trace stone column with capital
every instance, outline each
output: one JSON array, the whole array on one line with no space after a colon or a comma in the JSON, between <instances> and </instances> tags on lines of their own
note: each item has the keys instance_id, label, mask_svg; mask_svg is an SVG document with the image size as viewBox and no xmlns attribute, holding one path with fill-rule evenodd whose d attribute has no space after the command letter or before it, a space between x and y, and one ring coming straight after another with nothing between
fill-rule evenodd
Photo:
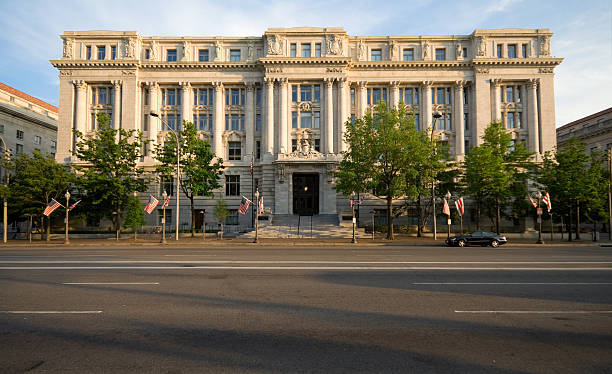
<instances>
[{"instance_id":1,"label":"stone column with capital","mask_svg":"<svg viewBox=\"0 0 612 374\"><path fill-rule=\"evenodd\" d=\"M358 86L359 108L359 117L362 118L365 114L367 106L367 92L366 88L367 82L363 81L359 82L358 81Z\"/></svg>"},{"instance_id":2,"label":"stone column with capital","mask_svg":"<svg viewBox=\"0 0 612 374\"><path fill-rule=\"evenodd\" d=\"M421 129L424 130L432 127L432 117L433 113L432 104L432 89L433 81L423 81L421 85L421 90L423 93L421 105L422 106L421 113L422 111L421 122Z\"/></svg>"},{"instance_id":3,"label":"stone column with capital","mask_svg":"<svg viewBox=\"0 0 612 374\"><path fill-rule=\"evenodd\" d=\"M501 109L501 85L502 79L491 79L491 86L493 89L493 121L497 122L502 120Z\"/></svg>"},{"instance_id":4,"label":"stone column with capital","mask_svg":"<svg viewBox=\"0 0 612 374\"><path fill-rule=\"evenodd\" d=\"M527 83L527 92L528 96L527 100L528 104L528 147L529 151L536 153L536 157L538 157L540 152L539 143L539 135L538 112L537 92L537 88L539 83L539 79L530 79Z\"/></svg>"},{"instance_id":5,"label":"stone column with capital","mask_svg":"<svg viewBox=\"0 0 612 374\"><path fill-rule=\"evenodd\" d=\"M273 154L275 145L274 139L274 80L270 78L265 78L266 92L266 110L265 115L266 119L264 136L262 136L264 143L264 149L266 154Z\"/></svg>"},{"instance_id":6,"label":"stone column with capital","mask_svg":"<svg viewBox=\"0 0 612 374\"><path fill-rule=\"evenodd\" d=\"M333 99L333 78L325 78L325 111L326 116L325 123L325 131L324 152L330 154L335 152L333 146L334 142L333 129Z\"/></svg>"},{"instance_id":7,"label":"stone column with capital","mask_svg":"<svg viewBox=\"0 0 612 374\"><path fill-rule=\"evenodd\" d=\"M159 86L157 82L147 82L146 85L148 86L150 98L150 111L162 115L159 111ZM151 142L150 146L152 150L157 143L157 135L160 130L161 126L160 119L153 117L149 117L149 134L148 138ZM146 114L149 115L149 113Z\"/></svg>"},{"instance_id":8,"label":"stone column with capital","mask_svg":"<svg viewBox=\"0 0 612 374\"><path fill-rule=\"evenodd\" d=\"M121 90L122 80L113 80L112 82L114 91L113 96L112 119L112 128L119 129L121 124Z\"/></svg>"},{"instance_id":9,"label":"stone column with capital","mask_svg":"<svg viewBox=\"0 0 612 374\"><path fill-rule=\"evenodd\" d=\"M193 114L192 108L193 110L191 95L191 86L189 82L179 82L182 89L182 102L181 113L182 121L186 121L193 122ZM182 123L178 125L178 128L182 128ZM196 125L198 124L193 124Z\"/></svg>"},{"instance_id":10,"label":"stone column with capital","mask_svg":"<svg viewBox=\"0 0 612 374\"><path fill-rule=\"evenodd\" d=\"M279 152L291 153L291 149L288 145L288 122L287 118L288 112L288 82L287 78L280 78L280 119L279 123L280 131L280 137Z\"/></svg>"},{"instance_id":11,"label":"stone column with capital","mask_svg":"<svg viewBox=\"0 0 612 374\"><path fill-rule=\"evenodd\" d=\"M254 91L255 87L253 83L249 82L246 86L245 121L246 138L245 151L249 158L253 153L253 149L255 129L254 122Z\"/></svg>"},{"instance_id":12,"label":"stone column with capital","mask_svg":"<svg viewBox=\"0 0 612 374\"><path fill-rule=\"evenodd\" d=\"M86 124L88 103L87 102L87 84L82 80L72 81L76 88L77 94L76 92L75 118L75 129L83 134L87 132Z\"/></svg>"},{"instance_id":13,"label":"stone column with capital","mask_svg":"<svg viewBox=\"0 0 612 374\"><path fill-rule=\"evenodd\" d=\"M392 94L391 97L391 104L393 108L397 108L398 105L400 101L399 86L400 82L396 81L392 81L394 82L390 82Z\"/></svg>"},{"instance_id":14,"label":"stone column with capital","mask_svg":"<svg viewBox=\"0 0 612 374\"><path fill-rule=\"evenodd\" d=\"M337 137L338 139L338 148L337 153L340 153L346 151L346 144L344 140L345 124L348 119L349 107L348 109L349 102L348 98L350 94L348 90L349 90L349 86L346 78L340 78L338 81L338 90L339 96L338 100L339 104L339 116Z\"/></svg>"},{"instance_id":15,"label":"stone column with capital","mask_svg":"<svg viewBox=\"0 0 612 374\"><path fill-rule=\"evenodd\" d=\"M454 111L454 116L453 114L454 122L453 126L455 129L455 157L458 161L462 161L464 157L465 153L465 136L464 132L465 128L464 121L464 101L463 101L465 81L457 81L454 86L455 90Z\"/></svg>"},{"instance_id":16,"label":"stone column with capital","mask_svg":"<svg viewBox=\"0 0 612 374\"><path fill-rule=\"evenodd\" d=\"M224 120L223 86L222 82L213 82L214 89L215 93L214 100L214 136L213 134L214 142L214 152L218 158L222 158L225 159L225 150L223 144Z\"/></svg>"}]
</instances>

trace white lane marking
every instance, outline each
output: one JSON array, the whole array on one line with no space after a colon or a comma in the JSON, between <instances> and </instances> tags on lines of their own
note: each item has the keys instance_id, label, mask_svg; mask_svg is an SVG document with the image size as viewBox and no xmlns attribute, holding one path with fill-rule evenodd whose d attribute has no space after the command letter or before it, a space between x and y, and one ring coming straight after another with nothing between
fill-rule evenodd
<instances>
[{"instance_id":1,"label":"white lane marking","mask_svg":"<svg viewBox=\"0 0 612 374\"><path fill-rule=\"evenodd\" d=\"M214 257L218 255L213 254L193 254L191 255L164 255L164 257Z\"/></svg>"},{"instance_id":2,"label":"white lane marking","mask_svg":"<svg viewBox=\"0 0 612 374\"><path fill-rule=\"evenodd\" d=\"M103 311L0 311L0 314L98 314L103 313Z\"/></svg>"},{"instance_id":3,"label":"white lane marking","mask_svg":"<svg viewBox=\"0 0 612 374\"><path fill-rule=\"evenodd\" d=\"M585 282L584 282L414 282L413 285L612 285L612 283Z\"/></svg>"},{"instance_id":4,"label":"white lane marking","mask_svg":"<svg viewBox=\"0 0 612 374\"><path fill-rule=\"evenodd\" d=\"M78 282L64 282L63 285L159 285L159 283L157 282L87 282L89 283L82 282L76 283Z\"/></svg>"},{"instance_id":5,"label":"white lane marking","mask_svg":"<svg viewBox=\"0 0 612 374\"><path fill-rule=\"evenodd\" d=\"M140 270L193 270L197 269L214 270L460 270L497 271L501 270L516 271L612 271L612 268L597 267L591 268L570 267L560 268L532 268L510 267L506 268L494 267L378 267L356 266L333 267L325 266L318 267L290 266L105 266L76 266L54 267L46 267L42 266L36 267L0 267L0 270Z\"/></svg>"},{"instance_id":6,"label":"white lane marking","mask_svg":"<svg viewBox=\"0 0 612 374\"><path fill-rule=\"evenodd\" d=\"M566 265L607 264L606 265L612 264L612 262L557 262L553 261L547 262L498 262L442 261L327 261L305 260L221 260L199 261L177 260L101 260L98 261L95 260L91 261L0 261L0 263L9 264L66 264L83 263L106 264L139 263L147 264L166 263L174 263L181 264L185 263L210 264L304 264L452 264L505 265L530 265L534 264L541 265L551 264Z\"/></svg>"},{"instance_id":7,"label":"white lane marking","mask_svg":"<svg viewBox=\"0 0 612 374\"><path fill-rule=\"evenodd\" d=\"M588 311L589 310L569 311L540 311L518 310L483 310L479 311L477 310L467 311L459 310L455 310L454 313L473 314L612 314L612 310Z\"/></svg>"}]
</instances>

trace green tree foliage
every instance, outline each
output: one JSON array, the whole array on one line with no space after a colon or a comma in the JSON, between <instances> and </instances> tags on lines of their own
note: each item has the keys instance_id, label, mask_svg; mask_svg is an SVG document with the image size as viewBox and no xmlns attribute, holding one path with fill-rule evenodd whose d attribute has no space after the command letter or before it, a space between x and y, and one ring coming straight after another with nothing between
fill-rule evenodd
<instances>
[{"instance_id":1,"label":"green tree foliage","mask_svg":"<svg viewBox=\"0 0 612 374\"><path fill-rule=\"evenodd\" d=\"M121 217L134 192L146 192L148 181L142 177L143 169L137 166L137 162L140 157L143 144L142 132L134 130L114 129L109 126L109 116L105 114L98 114L97 119L99 128L92 137L75 130L76 142L76 148L73 154L79 160L72 165L83 175L79 179L79 185L80 191L83 195L83 201L89 222L95 222L104 217L112 218L118 240L121 227Z\"/></svg>"},{"instance_id":2,"label":"green tree foliage","mask_svg":"<svg viewBox=\"0 0 612 374\"><path fill-rule=\"evenodd\" d=\"M482 138L483 142L480 146L473 147L466 156L464 163L464 169L463 182L466 187L466 192L471 195L477 205L478 223L480 225L480 214L484 203L490 207L495 216L496 233L500 234L500 223L502 211L518 199L525 200L527 180L534 166L531 160L533 154L527 151L523 143L513 143L510 134L506 132L501 122L493 122L486 129Z\"/></svg>"},{"instance_id":3,"label":"green tree foliage","mask_svg":"<svg viewBox=\"0 0 612 374\"><path fill-rule=\"evenodd\" d=\"M336 189L344 194L349 195L353 192L370 192L377 196L385 199L387 203L387 239L393 239L393 200L405 195L407 175L416 173L415 166L420 163L426 163L432 154L427 147L428 141L423 146L423 134L416 129L413 118L404 105L399 105L397 109L388 107L383 101L374 107L373 111L367 111L363 118L346 122L346 131L344 137L348 147L340 164L337 179Z\"/></svg>"},{"instance_id":4,"label":"green tree foliage","mask_svg":"<svg viewBox=\"0 0 612 374\"><path fill-rule=\"evenodd\" d=\"M35 222L39 222L42 228L46 220L46 241L50 240L51 217L47 218L42 213L51 200L54 199L65 205L64 193L71 189L76 177L67 166L57 163L51 155L43 155L36 149L32 154L20 153L13 157L6 166L14 172L10 179L9 192L9 207L13 217L19 220L24 220L28 215L32 215ZM54 214L57 215L57 209Z\"/></svg>"},{"instance_id":5,"label":"green tree foliage","mask_svg":"<svg viewBox=\"0 0 612 374\"><path fill-rule=\"evenodd\" d=\"M145 216L145 212L142 205L137 196L131 196L128 200L123 220L123 227L128 228L132 228L134 232L134 239L136 239L137 232L137 228L142 226L146 224Z\"/></svg>"},{"instance_id":6,"label":"green tree foliage","mask_svg":"<svg viewBox=\"0 0 612 374\"><path fill-rule=\"evenodd\" d=\"M191 122L184 121L182 130L178 132L180 149L181 190L190 201L191 213L191 227L192 237L195 236L195 216L194 196L213 196L213 190L220 187L219 179L223 169L223 160L216 158L210 147L210 143L200 137L196 128ZM176 175L177 160L176 149L176 138L171 134L166 139L163 145L158 145L156 151L156 159L161 163L156 166L157 172L161 175L169 178Z\"/></svg>"},{"instance_id":7,"label":"green tree foliage","mask_svg":"<svg viewBox=\"0 0 612 374\"><path fill-rule=\"evenodd\" d=\"M227 207L227 203L222 199L218 199L216 203L214 211L214 216L216 220L220 223L221 227L221 236L223 235L224 225L226 220L229 215L229 211Z\"/></svg>"}]
</instances>

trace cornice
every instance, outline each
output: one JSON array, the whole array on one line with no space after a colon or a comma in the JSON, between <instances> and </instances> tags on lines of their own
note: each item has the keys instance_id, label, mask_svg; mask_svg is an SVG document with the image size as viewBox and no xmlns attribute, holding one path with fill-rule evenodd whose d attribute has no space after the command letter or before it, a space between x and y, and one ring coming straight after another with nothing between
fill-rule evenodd
<instances>
[{"instance_id":1,"label":"cornice","mask_svg":"<svg viewBox=\"0 0 612 374\"><path fill-rule=\"evenodd\" d=\"M471 63L475 66L487 66L502 65L525 66L556 66L560 64L563 60L563 58L544 57L537 58L474 58Z\"/></svg>"},{"instance_id":2,"label":"cornice","mask_svg":"<svg viewBox=\"0 0 612 374\"><path fill-rule=\"evenodd\" d=\"M188 69L222 69L245 70L256 70L261 69L261 64L257 62L183 62L185 61L177 62L157 62L147 61L137 65L143 69L173 69L177 68Z\"/></svg>"},{"instance_id":3,"label":"cornice","mask_svg":"<svg viewBox=\"0 0 612 374\"><path fill-rule=\"evenodd\" d=\"M390 68L395 69L423 69L446 68L451 68L468 69L472 68L471 63L463 61L361 61L357 62L353 62L350 66L351 68L356 70L365 69L378 69L382 68L386 69Z\"/></svg>"},{"instance_id":4,"label":"cornice","mask_svg":"<svg viewBox=\"0 0 612 374\"><path fill-rule=\"evenodd\" d=\"M316 64L320 65L339 64L348 64L351 62L351 58L342 56L338 57L314 57L309 58L297 57L289 57L276 56L272 57L259 58L259 60L262 64L266 65L271 64Z\"/></svg>"},{"instance_id":5,"label":"cornice","mask_svg":"<svg viewBox=\"0 0 612 374\"><path fill-rule=\"evenodd\" d=\"M50 60L50 63L55 67L59 69L64 68L137 68L139 64L138 60L74 60L67 59L63 60Z\"/></svg>"},{"instance_id":6,"label":"cornice","mask_svg":"<svg viewBox=\"0 0 612 374\"><path fill-rule=\"evenodd\" d=\"M0 112L2 112L17 118L23 119L23 120L34 123L49 129L57 132L57 121L50 119L49 121L43 120L41 115L37 114L30 114L23 111L4 104L0 102Z\"/></svg>"}]
</instances>

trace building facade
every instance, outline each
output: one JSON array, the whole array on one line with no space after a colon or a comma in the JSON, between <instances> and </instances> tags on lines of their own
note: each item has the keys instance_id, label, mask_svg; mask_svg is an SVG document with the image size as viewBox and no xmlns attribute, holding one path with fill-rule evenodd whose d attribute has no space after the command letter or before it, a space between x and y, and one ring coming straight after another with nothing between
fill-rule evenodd
<instances>
[{"instance_id":1,"label":"building facade","mask_svg":"<svg viewBox=\"0 0 612 374\"><path fill-rule=\"evenodd\" d=\"M270 28L260 37L146 37L131 31L88 31L63 33L63 58L50 61L59 71L60 82L59 139L57 159L62 162L74 162L70 152L74 147L73 128L88 133L96 130L95 114L101 112L109 113L114 127L140 130L154 145L162 142L168 131L159 120L148 115L153 110L171 127L178 128L183 120L192 121L226 166L222 189L215 196L224 198L230 207L237 207L242 195L249 197L255 187L263 194L266 207L274 214L337 214L349 208L346 198L335 192L334 172L347 146L343 140L346 120L361 117L369 107L383 100L394 105L402 102L414 112L417 127L424 129L431 127L433 112L440 112L442 116L436 123L435 135L448 145L454 157L461 161L470 147L479 144L485 128L492 121L503 121L514 140L523 142L538 155L556 147L553 70L563 59L551 57L549 29L516 29L476 30L470 35L436 36L350 36L341 28ZM154 161L150 147L140 164L152 170ZM212 209L214 201L203 198L197 201L198 208ZM253 183L250 173L251 160L254 164ZM159 188L152 188L151 193L160 194Z\"/></svg>"},{"instance_id":2,"label":"building facade","mask_svg":"<svg viewBox=\"0 0 612 374\"><path fill-rule=\"evenodd\" d=\"M586 143L588 152L595 150L600 151L606 151L612 149L612 107L577 120L557 128L557 143L559 148L563 148L564 144L574 136Z\"/></svg>"}]
</instances>

